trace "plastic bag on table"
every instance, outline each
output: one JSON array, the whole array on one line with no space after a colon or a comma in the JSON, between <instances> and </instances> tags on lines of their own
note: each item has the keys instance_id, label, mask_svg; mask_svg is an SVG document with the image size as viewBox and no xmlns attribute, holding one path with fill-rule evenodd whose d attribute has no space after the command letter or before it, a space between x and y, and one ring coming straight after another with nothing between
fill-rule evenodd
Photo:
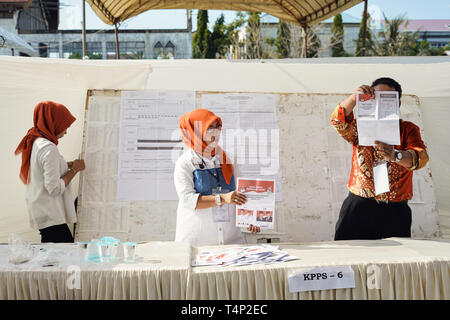
<instances>
[{"instance_id":1,"label":"plastic bag on table","mask_svg":"<svg viewBox=\"0 0 450 320\"><path fill-rule=\"evenodd\" d=\"M20 238L17 234L11 233L8 238L8 245L10 252L9 258L9 262L13 264L22 264L27 262L33 259L36 254L35 249L28 243Z\"/></svg>"}]
</instances>

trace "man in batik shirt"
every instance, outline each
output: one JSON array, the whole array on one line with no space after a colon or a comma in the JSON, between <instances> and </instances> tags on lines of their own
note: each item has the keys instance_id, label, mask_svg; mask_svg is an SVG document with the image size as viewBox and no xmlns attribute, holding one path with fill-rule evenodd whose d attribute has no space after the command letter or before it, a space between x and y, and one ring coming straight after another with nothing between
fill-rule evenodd
<instances>
[{"instance_id":1,"label":"man in batik shirt","mask_svg":"<svg viewBox=\"0 0 450 320\"><path fill-rule=\"evenodd\" d=\"M400 99L402 92L400 84L391 78L379 78L373 82L371 86L361 85L357 90L338 105L331 116L331 123L339 135L353 145L352 167L348 184L349 194L342 204L338 221L336 225L335 240L368 239L379 239L391 237L410 237L412 217L408 202L413 196L413 171L424 167L428 161L428 155L424 144L421 138L419 127L411 122L400 120L400 145L396 146L389 145L374 140L374 146L359 146L358 141L358 135L356 121L352 111L356 105L356 92L362 92L375 98L375 91L397 91ZM373 168L381 161L386 161L390 188L389 192L376 195L373 176Z\"/></svg>"}]
</instances>

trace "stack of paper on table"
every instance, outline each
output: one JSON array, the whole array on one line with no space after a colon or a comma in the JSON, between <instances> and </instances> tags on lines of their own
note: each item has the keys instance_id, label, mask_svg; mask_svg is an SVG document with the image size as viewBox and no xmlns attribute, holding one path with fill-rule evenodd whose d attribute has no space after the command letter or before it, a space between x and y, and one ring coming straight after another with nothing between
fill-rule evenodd
<instances>
[{"instance_id":1,"label":"stack of paper on table","mask_svg":"<svg viewBox=\"0 0 450 320\"><path fill-rule=\"evenodd\" d=\"M236 266L258 264L268 264L276 262L282 262L299 259L297 257L289 255L289 253L280 250L278 246L260 245L255 245L255 246L212 249L204 249L199 252L192 263L192 266L223 265L221 266Z\"/></svg>"}]
</instances>

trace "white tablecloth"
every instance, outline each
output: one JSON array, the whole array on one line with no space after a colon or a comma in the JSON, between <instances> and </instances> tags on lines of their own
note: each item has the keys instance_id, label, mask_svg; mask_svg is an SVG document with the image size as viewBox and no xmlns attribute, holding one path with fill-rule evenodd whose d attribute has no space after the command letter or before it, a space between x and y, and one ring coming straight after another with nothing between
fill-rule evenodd
<instances>
[{"instance_id":1,"label":"white tablecloth","mask_svg":"<svg viewBox=\"0 0 450 320\"><path fill-rule=\"evenodd\" d=\"M133 264L119 263L83 263L78 257L76 245L60 244L39 245L38 247L55 249L67 253L57 266L43 267L37 262L15 266L8 262L8 246L4 245L0 246L0 299L228 299L411 299L450 299L450 240L415 240L400 238L392 238L378 241L340 241L294 244L275 244L300 260L272 264L231 267L220 266L190 267L190 261L197 251L207 247L192 248L188 244L169 242L154 242L137 245L137 261ZM288 278L289 273L302 268L323 267L326 266L350 266L355 272L355 289L338 289L293 293L289 291ZM368 288L368 279L374 267L380 271L379 289ZM74 289L68 287L68 281L73 273L69 272L74 266L80 270L79 287Z\"/></svg>"},{"instance_id":2,"label":"white tablecloth","mask_svg":"<svg viewBox=\"0 0 450 320\"><path fill-rule=\"evenodd\" d=\"M450 240L416 240L401 238L390 238L383 240L361 240L324 242L297 244L279 244L280 248L299 258L298 260L267 265L257 265L233 267L211 266L193 268L187 294L188 299L324 299L446 299L450 299ZM290 272L301 269L328 266L351 266L355 274L355 289L337 289L291 293L287 279ZM371 277L377 268L380 278L375 286ZM379 289L368 289L368 279L372 287L379 286ZM200 247L199 250L211 247Z\"/></svg>"},{"instance_id":3,"label":"white tablecloth","mask_svg":"<svg viewBox=\"0 0 450 320\"><path fill-rule=\"evenodd\" d=\"M105 263L84 262L75 244L43 244L36 247L50 250L58 250L62 257L57 265L52 267L41 267L38 260L20 265L15 265L8 263L9 250L7 245L0 246L0 299L134 299L185 299L188 274L190 267L191 246L182 243L164 242L153 242L138 245L136 251L136 259L134 263L115 262ZM78 283L76 276L80 275ZM73 270L80 270L78 274ZM62 255L61 251L67 253Z\"/></svg>"}]
</instances>

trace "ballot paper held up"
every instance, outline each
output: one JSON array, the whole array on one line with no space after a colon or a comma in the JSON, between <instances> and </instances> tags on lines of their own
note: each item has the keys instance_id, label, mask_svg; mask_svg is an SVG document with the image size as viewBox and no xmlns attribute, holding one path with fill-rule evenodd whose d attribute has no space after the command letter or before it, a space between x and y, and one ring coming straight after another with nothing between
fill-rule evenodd
<instances>
[{"instance_id":1,"label":"ballot paper held up","mask_svg":"<svg viewBox=\"0 0 450 320\"><path fill-rule=\"evenodd\" d=\"M247 196L247 201L244 205L236 206L236 227L246 228L251 225L258 226L263 229L274 229L275 207L275 194L274 190L275 186L275 180L247 179L249 178L237 178L237 191Z\"/></svg>"},{"instance_id":2,"label":"ballot paper held up","mask_svg":"<svg viewBox=\"0 0 450 320\"><path fill-rule=\"evenodd\" d=\"M398 92L394 91L375 91L375 100L369 95L359 92L357 94L357 103L355 111L357 125L359 145L364 146L370 146L374 145L374 141L378 141L393 145L400 145L399 110L399 103Z\"/></svg>"},{"instance_id":3,"label":"ballot paper held up","mask_svg":"<svg viewBox=\"0 0 450 320\"><path fill-rule=\"evenodd\" d=\"M200 251L192 262L192 266L206 266L210 265L233 266L238 266L258 264L268 264L276 262L284 262L298 259L297 257L289 255L287 252L280 250L278 246L264 245L253 245L255 246L222 248L216 249L204 249Z\"/></svg>"},{"instance_id":4,"label":"ballot paper held up","mask_svg":"<svg viewBox=\"0 0 450 320\"><path fill-rule=\"evenodd\" d=\"M387 166L386 162L384 162L374 167L373 168L373 173L375 190L375 194L378 195L390 191L390 188L388 174Z\"/></svg>"}]
</instances>

